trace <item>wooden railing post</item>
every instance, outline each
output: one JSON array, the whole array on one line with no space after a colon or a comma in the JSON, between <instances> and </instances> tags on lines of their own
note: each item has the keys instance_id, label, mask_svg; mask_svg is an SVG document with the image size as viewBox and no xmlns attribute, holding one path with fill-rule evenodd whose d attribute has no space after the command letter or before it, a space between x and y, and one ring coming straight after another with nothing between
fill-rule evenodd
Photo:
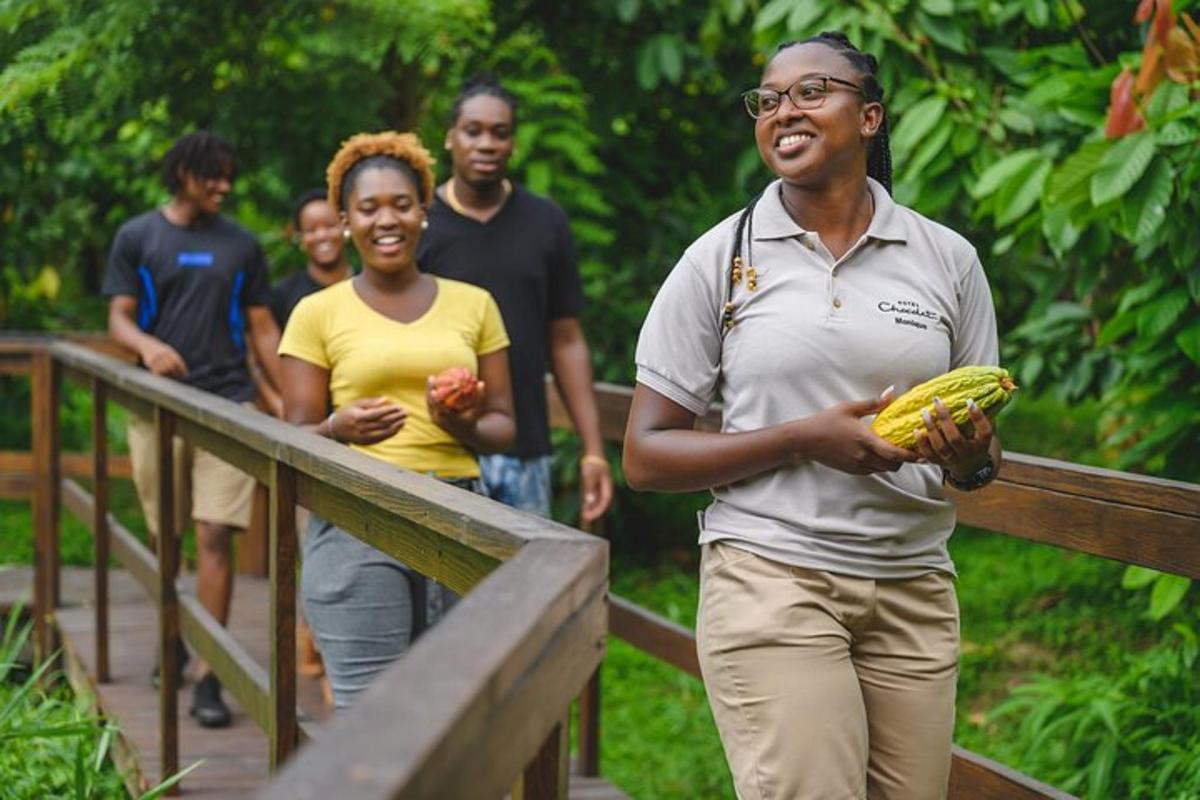
<instances>
[{"instance_id":1,"label":"wooden railing post","mask_svg":"<svg viewBox=\"0 0 1200 800\"><path fill-rule=\"evenodd\" d=\"M569 769L568 715L553 728L534 758L526 767L512 794L514 800L567 800L569 784Z\"/></svg>"},{"instance_id":2,"label":"wooden railing post","mask_svg":"<svg viewBox=\"0 0 1200 800\"><path fill-rule=\"evenodd\" d=\"M153 414L155 434L158 490L157 540L160 602L159 609L160 652L159 657L159 723L161 779L164 780L178 772L178 686L180 627L176 577L179 554L179 533L176 529L173 440L175 427L173 415L157 404ZM177 783L172 793L177 793Z\"/></svg>"},{"instance_id":3,"label":"wooden railing post","mask_svg":"<svg viewBox=\"0 0 1200 800\"><path fill-rule=\"evenodd\" d=\"M31 398L32 441L35 477L34 505L35 557L34 604L37 656L39 660L47 658L56 650L53 625L54 610L59 604L59 554L60 474L59 457L60 441L59 414L61 371L48 350L40 349L33 355Z\"/></svg>"},{"instance_id":4,"label":"wooden railing post","mask_svg":"<svg viewBox=\"0 0 1200 800\"><path fill-rule=\"evenodd\" d=\"M94 560L96 679L100 684L110 681L109 663L108 612L108 567L110 548L108 521L107 416L107 394L105 385L101 379L93 377L91 382L93 399L92 430L93 462L93 498Z\"/></svg>"},{"instance_id":5,"label":"wooden railing post","mask_svg":"<svg viewBox=\"0 0 1200 800\"><path fill-rule=\"evenodd\" d=\"M598 667L589 680L579 698L578 715L578 756L576 771L579 775L586 777L596 777L600 775L601 700L601 668Z\"/></svg>"},{"instance_id":6,"label":"wooden railing post","mask_svg":"<svg viewBox=\"0 0 1200 800\"><path fill-rule=\"evenodd\" d=\"M272 462L269 491L270 595L270 699L271 709L269 730L270 768L273 773L294 753L297 744L295 635L296 559L296 482L294 469L278 462Z\"/></svg>"}]
</instances>

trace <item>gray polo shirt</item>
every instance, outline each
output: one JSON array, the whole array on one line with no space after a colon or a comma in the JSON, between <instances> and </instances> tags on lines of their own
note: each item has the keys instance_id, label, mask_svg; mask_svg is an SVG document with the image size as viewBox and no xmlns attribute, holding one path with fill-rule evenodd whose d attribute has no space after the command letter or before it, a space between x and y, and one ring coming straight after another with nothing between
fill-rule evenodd
<instances>
[{"instance_id":1,"label":"gray polo shirt","mask_svg":"<svg viewBox=\"0 0 1200 800\"><path fill-rule=\"evenodd\" d=\"M955 232L895 203L879 183L869 180L876 211L866 233L841 259L834 259L815 233L801 229L784 210L777 181L768 186L753 212L753 264L757 285L751 293L744 278L734 291L736 325L722 338L720 330L737 213L710 229L687 249L658 292L640 334L636 355L638 382L699 415L719 396L724 403L723 432L751 431L807 416L842 402L874 398L892 384L897 394L960 365L998 363L995 314L986 277L974 248ZM854 576L904 579L934 570L955 572L945 546L955 524L955 507L943 495L940 467L907 463L897 472L856 477L812 461L713 490L714 501L701 515L700 543L722 540L780 562Z\"/></svg>"}]
</instances>

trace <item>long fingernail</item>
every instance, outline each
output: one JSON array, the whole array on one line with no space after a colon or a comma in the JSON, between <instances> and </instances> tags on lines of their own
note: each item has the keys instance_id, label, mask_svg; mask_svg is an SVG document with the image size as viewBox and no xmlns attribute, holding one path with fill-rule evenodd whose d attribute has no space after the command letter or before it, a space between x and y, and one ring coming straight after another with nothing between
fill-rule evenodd
<instances>
[{"instance_id":1,"label":"long fingernail","mask_svg":"<svg viewBox=\"0 0 1200 800\"><path fill-rule=\"evenodd\" d=\"M890 385L881 392L880 397L882 399L888 398L894 391L894 385Z\"/></svg>"},{"instance_id":2,"label":"long fingernail","mask_svg":"<svg viewBox=\"0 0 1200 800\"><path fill-rule=\"evenodd\" d=\"M927 426L933 426L932 417L928 409L922 408L921 413L922 417Z\"/></svg>"},{"instance_id":3,"label":"long fingernail","mask_svg":"<svg viewBox=\"0 0 1200 800\"><path fill-rule=\"evenodd\" d=\"M979 408L974 399L969 399L967 404L970 411L978 411Z\"/></svg>"}]
</instances>

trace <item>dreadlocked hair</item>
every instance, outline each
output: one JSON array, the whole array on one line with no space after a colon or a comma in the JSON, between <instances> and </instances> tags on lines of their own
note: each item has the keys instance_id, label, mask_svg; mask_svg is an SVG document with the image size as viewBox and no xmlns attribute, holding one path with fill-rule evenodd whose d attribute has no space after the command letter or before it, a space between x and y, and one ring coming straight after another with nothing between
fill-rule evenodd
<instances>
[{"instance_id":1,"label":"dreadlocked hair","mask_svg":"<svg viewBox=\"0 0 1200 800\"><path fill-rule=\"evenodd\" d=\"M878 78L878 61L874 55L860 51L841 31L824 31L810 38L783 43L777 49L777 53L789 47L811 43L819 43L838 51L862 76L863 89L867 102L883 103L884 92ZM883 185L890 195L892 190L892 163L889 134L889 122L885 111L883 121L869 147L867 159L867 174Z\"/></svg>"},{"instance_id":2,"label":"dreadlocked hair","mask_svg":"<svg viewBox=\"0 0 1200 800\"><path fill-rule=\"evenodd\" d=\"M482 95L494 97L504 102L509 106L512 117L512 128L516 128L517 120L518 102L516 97L504 87L495 76L489 73L483 72L473 76L466 81L452 108L450 119L450 126L455 125L461 113L462 107L469 99Z\"/></svg>"},{"instance_id":3,"label":"dreadlocked hair","mask_svg":"<svg viewBox=\"0 0 1200 800\"><path fill-rule=\"evenodd\" d=\"M161 177L163 185L173 196L182 189L182 173L187 173L196 178L205 179L224 177L232 181L236 176L236 162L234 150L231 144L218 134L205 130L197 130L183 136L174 142L163 160Z\"/></svg>"},{"instance_id":4,"label":"dreadlocked hair","mask_svg":"<svg viewBox=\"0 0 1200 800\"><path fill-rule=\"evenodd\" d=\"M345 202L358 176L364 171L375 168L398 170L405 174L419 190L422 205L427 206L432 202L434 189L433 158L415 134L386 131L378 133L360 133L344 141L327 168L327 189L329 202L334 209L345 211Z\"/></svg>"}]
</instances>

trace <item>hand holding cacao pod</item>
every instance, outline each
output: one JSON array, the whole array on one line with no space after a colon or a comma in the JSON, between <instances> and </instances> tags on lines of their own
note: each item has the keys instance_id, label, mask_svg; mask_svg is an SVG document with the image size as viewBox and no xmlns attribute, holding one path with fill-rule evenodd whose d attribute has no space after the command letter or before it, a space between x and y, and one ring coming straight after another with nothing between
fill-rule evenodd
<instances>
[{"instance_id":1,"label":"hand holding cacao pod","mask_svg":"<svg viewBox=\"0 0 1200 800\"><path fill-rule=\"evenodd\" d=\"M451 412L460 413L478 405L482 399L484 390L484 383L476 378L469 368L463 367L451 367L429 378L429 395L432 403Z\"/></svg>"},{"instance_id":2,"label":"hand holding cacao pod","mask_svg":"<svg viewBox=\"0 0 1200 800\"><path fill-rule=\"evenodd\" d=\"M901 447L912 450L916 448L916 431L925 427L922 412L937 413L932 402L938 396L949 411L954 423L965 431L969 430L970 416L968 401L972 400L991 419L1010 401L1016 386L1005 369L991 366L967 366L956 369L918 385L898 397L878 414L872 424L872 428L879 436Z\"/></svg>"}]
</instances>

